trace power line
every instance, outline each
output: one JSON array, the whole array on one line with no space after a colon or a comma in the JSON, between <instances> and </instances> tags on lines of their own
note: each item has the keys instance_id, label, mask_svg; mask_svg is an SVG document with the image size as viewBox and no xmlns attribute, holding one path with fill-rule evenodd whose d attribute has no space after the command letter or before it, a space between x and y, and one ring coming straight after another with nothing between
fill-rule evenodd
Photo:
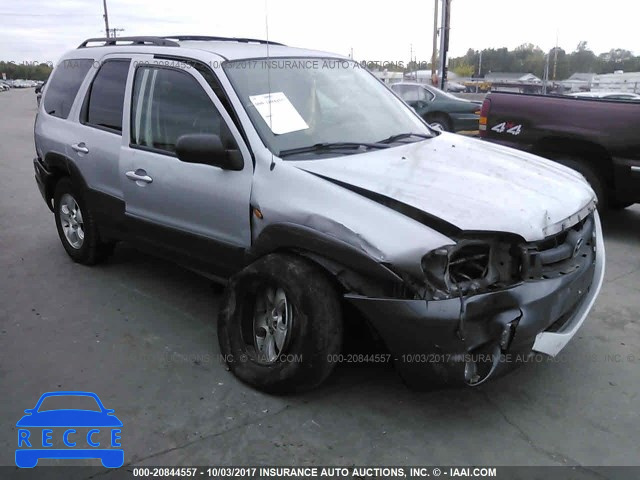
<instances>
[{"instance_id":1,"label":"power line","mask_svg":"<svg viewBox=\"0 0 640 480\"><path fill-rule=\"evenodd\" d=\"M33 17L95 17L96 14L40 14L26 14L22 13L4 12L0 12L0 16L10 16Z\"/></svg>"}]
</instances>

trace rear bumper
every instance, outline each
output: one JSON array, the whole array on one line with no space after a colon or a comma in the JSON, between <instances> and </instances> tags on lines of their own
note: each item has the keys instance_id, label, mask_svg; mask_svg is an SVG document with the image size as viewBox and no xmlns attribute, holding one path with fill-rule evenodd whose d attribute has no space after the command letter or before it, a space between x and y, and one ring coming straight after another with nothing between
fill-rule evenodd
<instances>
[{"instance_id":1,"label":"rear bumper","mask_svg":"<svg viewBox=\"0 0 640 480\"><path fill-rule=\"evenodd\" d=\"M435 384L476 385L529 361L535 351L553 356L558 354L582 326L598 295L604 276L605 254L600 222L596 212L596 246L595 259L586 267L557 278L528 282L503 290L476 295L465 299L463 310L459 298L433 301L372 298L352 295L345 297L367 317L386 343L399 372L406 382L415 388L427 388Z\"/></svg>"},{"instance_id":2,"label":"rear bumper","mask_svg":"<svg viewBox=\"0 0 640 480\"><path fill-rule=\"evenodd\" d=\"M454 131L473 131L478 130L479 124L479 115L471 113L451 113L450 117L452 121Z\"/></svg>"}]
</instances>

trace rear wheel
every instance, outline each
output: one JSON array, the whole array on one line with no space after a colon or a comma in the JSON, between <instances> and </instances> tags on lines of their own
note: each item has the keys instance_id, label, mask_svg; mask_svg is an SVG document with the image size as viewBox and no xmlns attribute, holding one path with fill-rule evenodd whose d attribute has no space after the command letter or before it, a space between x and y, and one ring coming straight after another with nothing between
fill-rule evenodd
<instances>
[{"instance_id":1,"label":"rear wheel","mask_svg":"<svg viewBox=\"0 0 640 480\"><path fill-rule=\"evenodd\" d=\"M587 164L576 159L564 157L565 158L555 158L554 160L582 174L583 176L590 185L596 195L598 203L598 209L603 210L609 207L610 203L608 197L608 192L603 181L596 171L596 170Z\"/></svg>"},{"instance_id":2,"label":"rear wheel","mask_svg":"<svg viewBox=\"0 0 640 480\"><path fill-rule=\"evenodd\" d=\"M341 351L343 328L339 295L329 278L317 267L299 256L287 254L270 254L258 260L233 277L226 289L218 322L218 334L221 351L230 370L242 381L258 389L272 393L288 393L302 391L316 387L328 377L335 365L331 357Z\"/></svg>"},{"instance_id":3,"label":"rear wheel","mask_svg":"<svg viewBox=\"0 0 640 480\"><path fill-rule=\"evenodd\" d=\"M87 265L93 265L103 260L112 252L114 244L102 242L99 236L97 226L93 216L86 204L80 190L74 186L69 178L65 177L57 182L54 195L54 208L56 224L60 239L68 255L76 262Z\"/></svg>"},{"instance_id":4,"label":"rear wheel","mask_svg":"<svg viewBox=\"0 0 640 480\"><path fill-rule=\"evenodd\" d=\"M611 209L620 210L626 209L627 208L634 204L635 203L629 202L623 202L611 201L609 205Z\"/></svg>"},{"instance_id":5,"label":"rear wheel","mask_svg":"<svg viewBox=\"0 0 640 480\"><path fill-rule=\"evenodd\" d=\"M431 126L442 131L449 132L453 130L450 120L446 115L442 114L434 114L436 115L431 115L426 118L427 123Z\"/></svg>"}]
</instances>

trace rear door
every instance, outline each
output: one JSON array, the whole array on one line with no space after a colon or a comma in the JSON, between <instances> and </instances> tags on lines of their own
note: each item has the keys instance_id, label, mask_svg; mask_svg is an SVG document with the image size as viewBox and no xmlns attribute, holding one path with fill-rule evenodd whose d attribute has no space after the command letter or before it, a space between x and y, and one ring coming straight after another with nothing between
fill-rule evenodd
<instances>
[{"instance_id":1,"label":"rear door","mask_svg":"<svg viewBox=\"0 0 640 480\"><path fill-rule=\"evenodd\" d=\"M205 79L192 66L167 66L151 59L139 62L134 68L131 100L126 110L128 143L121 152L120 177L124 194L127 223L131 232L137 239L157 247L169 250L188 259L200 261L225 275L232 273L243 263L245 249L250 246L250 195L253 172L253 163L248 149L228 114ZM182 134L203 133L219 135L227 150L239 150L244 160L244 170L231 171L208 165L186 163L179 160L175 153L176 142Z\"/></svg>"},{"instance_id":2,"label":"rear door","mask_svg":"<svg viewBox=\"0 0 640 480\"><path fill-rule=\"evenodd\" d=\"M81 93L81 101L77 121L69 124L65 136L68 140L66 147L67 156L79 167L87 186L86 194L98 223L102 231L113 231L116 237L122 226L124 206L122 189L118 172L119 166L119 157L123 140L123 114L127 84L132 58L126 55L110 55L94 62Z\"/></svg>"},{"instance_id":3,"label":"rear door","mask_svg":"<svg viewBox=\"0 0 640 480\"><path fill-rule=\"evenodd\" d=\"M392 87L406 103L412 107L420 116L424 116L430 109L434 96L429 90L419 85L413 85L399 84Z\"/></svg>"}]
</instances>

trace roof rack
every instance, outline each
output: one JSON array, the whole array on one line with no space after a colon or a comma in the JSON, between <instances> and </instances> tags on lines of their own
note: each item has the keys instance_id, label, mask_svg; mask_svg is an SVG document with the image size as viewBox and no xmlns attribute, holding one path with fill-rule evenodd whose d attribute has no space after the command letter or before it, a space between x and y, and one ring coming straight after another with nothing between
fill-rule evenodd
<instances>
[{"instance_id":1,"label":"roof rack","mask_svg":"<svg viewBox=\"0 0 640 480\"><path fill-rule=\"evenodd\" d=\"M118 46L119 44L128 45L141 45L164 46L178 47L179 45L177 42L169 40L170 37L142 36L133 36L129 37L101 38L91 38L86 40L77 47L80 48L87 48L89 43L97 43L102 44L94 46Z\"/></svg>"},{"instance_id":2,"label":"roof rack","mask_svg":"<svg viewBox=\"0 0 640 480\"><path fill-rule=\"evenodd\" d=\"M226 41L246 43L254 43L284 46L284 44L268 40L248 38L223 37L217 36L210 36L188 35L177 35L173 36L166 36L161 38L182 41Z\"/></svg>"}]
</instances>

